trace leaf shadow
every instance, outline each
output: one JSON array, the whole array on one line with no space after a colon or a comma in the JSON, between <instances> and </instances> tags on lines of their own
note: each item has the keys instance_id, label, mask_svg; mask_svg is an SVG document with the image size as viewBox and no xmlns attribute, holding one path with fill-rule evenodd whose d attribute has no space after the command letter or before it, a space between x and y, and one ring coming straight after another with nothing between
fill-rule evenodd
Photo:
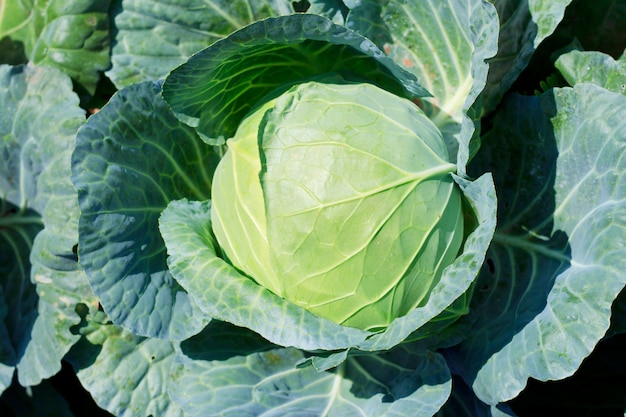
<instances>
[{"instance_id":1,"label":"leaf shadow","mask_svg":"<svg viewBox=\"0 0 626 417\"><path fill-rule=\"evenodd\" d=\"M88 339L86 335L93 331L94 327L103 324L111 324L110 320L106 319L106 323L102 323L102 318L106 318L105 314L101 311L96 312L94 316L90 316L89 307L82 303L78 303L75 308L75 312L80 318L80 322L70 327L70 333L81 336L78 340L70 349L66 355L65 360L71 364L75 371L91 367L96 361L103 348L103 344L93 343Z\"/></svg>"},{"instance_id":2,"label":"leaf shadow","mask_svg":"<svg viewBox=\"0 0 626 417\"><path fill-rule=\"evenodd\" d=\"M4 36L0 41L0 64L6 64L16 66L21 64L25 64L29 61L25 51L25 46L23 42L18 40L14 40L7 36Z\"/></svg>"},{"instance_id":3,"label":"leaf shadow","mask_svg":"<svg viewBox=\"0 0 626 417\"><path fill-rule=\"evenodd\" d=\"M183 354L190 359L206 361L224 361L237 356L247 356L251 354L275 349L277 346L271 343L256 333L244 328L233 325L229 323L217 320L211 320L200 333L187 339L180 343L180 348Z\"/></svg>"},{"instance_id":4,"label":"leaf shadow","mask_svg":"<svg viewBox=\"0 0 626 417\"><path fill-rule=\"evenodd\" d=\"M0 344L0 359L2 364L15 367L22 359L33 338L33 329L39 315L39 298L36 285L31 279L31 273L32 265L30 260L32 245L36 237L43 229L43 225L39 221L41 215L33 209L20 209L15 205L5 200L0 200L0 302L4 304L0 308L0 317L3 321L4 335L7 339Z\"/></svg>"},{"instance_id":5,"label":"leaf shadow","mask_svg":"<svg viewBox=\"0 0 626 417\"><path fill-rule=\"evenodd\" d=\"M391 350L381 352L350 355L346 361L343 371L343 378L352 382L350 393L359 399L368 399L381 394L381 403L392 403L414 395L421 395L417 392L426 387L430 389L448 384L450 380L450 374L441 356L436 353L423 349L419 343L400 344ZM330 371L336 374L337 368Z\"/></svg>"},{"instance_id":6,"label":"leaf shadow","mask_svg":"<svg viewBox=\"0 0 626 417\"><path fill-rule=\"evenodd\" d=\"M562 230L554 230L555 190L558 150L550 119L556 114L556 105L551 94L545 94L541 97L512 95L507 97L494 115L493 124L483 137L481 149L468 168L468 173L473 176L492 171L498 197L497 226L495 235L478 278L470 306L470 314L461 320L467 331L467 339L461 344L444 352L455 372L460 373L470 385L483 365L497 352L501 350L546 308L549 295L558 276L570 267L571 249L568 234Z\"/></svg>"}]
</instances>

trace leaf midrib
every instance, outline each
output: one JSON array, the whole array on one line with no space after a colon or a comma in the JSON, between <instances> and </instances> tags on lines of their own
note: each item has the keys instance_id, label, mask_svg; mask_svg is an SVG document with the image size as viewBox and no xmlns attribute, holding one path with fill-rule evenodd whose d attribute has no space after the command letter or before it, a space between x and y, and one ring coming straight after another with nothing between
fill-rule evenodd
<instances>
[{"instance_id":1,"label":"leaf midrib","mask_svg":"<svg viewBox=\"0 0 626 417\"><path fill-rule=\"evenodd\" d=\"M320 202L315 196L311 196L320 203L315 206L296 211L290 212L287 216L296 216L331 207L364 199L389 190L393 188L398 188L411 183L414 183L413 189L418 185L425 180L452 173L456 170L456 165L449 163L438 167L420 171L415 173L411 173L401 170L406 173L406 176L398 180L380 185L369 189L365 192L360 192L344 198L325 203Z\"/></svg>"}]
</instances>

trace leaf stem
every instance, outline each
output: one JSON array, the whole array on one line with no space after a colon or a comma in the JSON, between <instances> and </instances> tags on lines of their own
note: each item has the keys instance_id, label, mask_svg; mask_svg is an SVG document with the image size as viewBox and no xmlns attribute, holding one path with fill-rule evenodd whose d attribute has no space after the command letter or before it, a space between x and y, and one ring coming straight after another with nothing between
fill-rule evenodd
<instances>
[{"instance_id":1,"label":"leaf stem","mask_svg":"<svg viewBox=\"0 0 626 417\"><path fill-rule=\"evenodd\" d=\"M333 380L333 384L329 392L330 393L330 397L326 407L320 415L322 417L327 417L331 415L332 408L334 404L340 393L341 383L343 379L345 371L345 361L338 366Z\"/></svg>"},{"instance_id":2,"label":"leaf stem","mask_svg":"<svg viewBox=\"0 0 626 417\"><path fill-rule=\"evenodd\" d=\"M19 225L39 225L44 226L43 219L40 217L30 216L26 217L15 215L10 215L5 217L0 217L0 227L9 227Z\"/></svg>"},{"instance_id":3,"label":"leaf stem","mask_svg":"<svg viewBox=\"0 0 626 417\"><path fill-rule=\"evenodd\" d=\"M530 241L528 237L532 237L532 234L524 235L510 235L499 232L494 233L493 243L494 241L504 246L517 248L530 253L537 253L565 263L571 263L571 258L564 253L550 248L545 244L538 243Z\"/></svg>"}]
</instances>

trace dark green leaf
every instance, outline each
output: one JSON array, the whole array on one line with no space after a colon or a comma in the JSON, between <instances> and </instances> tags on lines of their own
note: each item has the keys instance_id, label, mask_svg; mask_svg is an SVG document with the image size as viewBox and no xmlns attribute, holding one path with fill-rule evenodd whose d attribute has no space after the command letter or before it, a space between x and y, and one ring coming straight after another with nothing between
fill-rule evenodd
<instances>
[{"instance_id":1,"label":"dark green leaf","mask_svg":"<svg viewBox=\"0 0 626 417\"><path fill-rule=\"evenodd\" d=\"M0 398L0 411L2 411L4 416L6 412L10 412L9 416L30 417L74 417L68 402L55 388L49 381L44 381L37 386L25 388L20 386L15 382Z\"/></svg>"},{"instance_id":2,"label":"dark green leaf","mask_svg":"<svg viewBox=\"0 0 626 417\"><path fill-rule=\"evenodd\" d=\"M158 230L158 219L162 209L173 199L187 197L206 199L210 196L211 178L217 159L214 149L203 143L189 127L180 123L171 113L160 95L160 83L147 82L129 87L117 93L106 107L92 117L79 133L72 163L73 180L78 192L81 214L79 225L79 257L94 290L111 319L136 334L162 338L183 339L198 332L206 322L192 304L185 292L172 277L167 268L165 247Z\"/></svg>"},{"instance_id":3,"label":"dark green leaf","mask_svg":"<svg viewBox=\"0 0 626 417\"><path fill-rule=\"evenodd\" d=\"M265 19L238 31L195 55L169 75L163 87L164 96L176 115L185 123L198 128L199 132L208 142L232 137L240 121L247 112L278 87L287 86L330 72L345 72L349 75L373 82L397 94L410 97L421 96L427 94L412 75L399 68L370 41L358 34L319 16L306 14Z\"/></svg>"},{"instance_id":4,"label":"dark green leaf","mask_svg":"<svg viewBox=\"0 0 626 417\"><path fill-rule=\"evenodd\" d=\"M542 41L552 33L563 18L566 8L572 0L496 0L492 2L498 11L498 15L500 19L500 29L498 45L498 53L491 64L486 86L483 93L485 112L492 111L520 74L527 66L535 50Z\"/></svg>"}]
</instances>

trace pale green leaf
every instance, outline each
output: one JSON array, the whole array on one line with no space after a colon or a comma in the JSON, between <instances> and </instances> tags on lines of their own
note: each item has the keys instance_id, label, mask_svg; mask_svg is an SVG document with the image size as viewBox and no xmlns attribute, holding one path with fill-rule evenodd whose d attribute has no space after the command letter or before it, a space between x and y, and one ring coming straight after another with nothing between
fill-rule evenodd
<instances>
[{"instance_id":1,"label":"pale green leaf","mask_svg":"<svg viewBox=\"0 0 626 417\"><path fill-rule=\"evenodd\" d=\"M383 332L373 335L365 342L358 346L364 350L373 351L391 348L409 337L413 339L424 339L439 334L449 325L455 322L459 316L467 313L467 304L463 298L476 284L476 279L485 258L485 254L492 239L496 223L496 198L493 180L490 174L485 174L473 182L456 177L457 182L469 204L478 226L465 239L462 251L457 258L444 272L439 282L433 289L426 304L415 309L405 316L397 319ZM455 301L461 300L462 311L456 311ZM452 321L446 314L447 308L452 308Z\"/></svg>"},{"instance_id":2,"label":"pale green leaf","mask_svg":"<svg viewBox=\"0 0 626 417\"><path fill-rule=\"evenodd\" d=\"M626 95L626 56L621 57L619 60L615 60L609 55L599 52L591 51L587 52L579 51L573 51L559 57L555 63L556 67L571 86L584 82L588 82L604 88L611 91Z\"/></svg>"},{"instance_id":3,"label":"pale green leaf","mask_svg":"<svg viewBox=\"0 0 626 417\"><path fill-rule=\"evenodd\" d=\"M169 256L168 264L172 273L206 315L241 326L250 328L272 342L287 346L295 346L306 350L323 349L327 350L348 348L365 339L368 333L356 329L344 328L330 321L318 318L309 312L275 295L238 271L218 256L218 248L212 232L210 217L210 202L195 202L183 200L171 202L163 212L160 222L161 233L166 244Z\"/></svg>"},{"instance_id":4,"label":"pale green leaf","mask_svg":"<svg viewBox=\"0 0 626 417\"><path fill-rule=\"evenodd\" d=\"M263 126L256 136L242 138L260 144L263 167L260 174L262 198L251 202L266 207L267 243L273 272L280 278L276 286L262 284L278 295L318 315L344 325L368 330L385 328L391 321L422 305L444 269L457 255L463 236L463 211L460 191L450 174L456 171L456 165L448 161L447 149L440 134L424 113L412 103L368 84L306 83L295 87L282 95L264 118ZM222 214L211 219L226 230L240 219L228 219ZM231 247L223 245L226 254L232 260L230 249L236 251L238 244L234 242ZM214 208L227 196L215 193ZM247 272L246 265L233 264ZM223 235L215 233L219 242Z\"/></svg>"},{"instance_id":5,"label":"pale green leaf","mask_svg":"<svg viewBox=\"0 0 626 417\"><path fill-rule=\"evenodd\" d=\"M528 0L528 8L531 14L532 19L536 26L537 32L533 42L534 49L545 39L552 34L564 16L566 7L573 1L571 0Z\"/></svg>"},{"instance_id":6,"label":"pale green leaf","mask_svg":"<svg viewBox=\"0 0 626 417\"><path fill-rule=\"evenodd\" d=\"M210 202L172 201L164 211L160 221L160 228L170 256L168 262L171 272L205 313L209 316L251 329L274 343L285 346L294 346L307 350L323 349L333 350L357 347L372 351L391 348L404 340L413 332L441 313L466 292L473 282L481 266L495 227L495 197L491 177L485 176L474 182L457 179L463 192L477 215L478 226L465 242L463 254L445 271L427 304L396 320L383 333L373 334L337 324L315 316L307 311L273 294L239 272L220 257L210 222ZM419 337L426 337L430 333L424 332ZM437 333L440 328L430 329Z\"/></svg>"},{"instance_id":7,"label":"pale green leaf","mask_svg":"<svg viewBox=\"0 0 626 417\"><path fill-rule=\"evenodd\" d=\"M181 350L174 363L170 395L182 406L186 416L260 415L285 416L392 416L401 417L433 415L445 402L450 392L450 374L441 356L435 353L415 350L406 345L384 353L351 357L337 368L327 372L318 372L312 367L299 368L295 365L304 358L303 352L292 348L273 348L269 346L261 350L259 345L251 345L246 353L236 341L245 336L245 330L220 326L182 344ZM222 350L213 352L214 340Z\"/></svg>"},{"instance_id":8,"label":"pale green leaf","mask_svg":"<svg viewBox=\"0 0 626 417\"><path fill-rule=\"evenodd\" d=\"M78 330L82 337L72 350L67 358L73 366L82 385L90 394L98 405L119 417L151 416L168 417L183 417L182 410L170 400L167 390L170 383L170 370L174 355L174 347L171 342L150 338L143 338L127 332L106 320L105 314L98 313L87 317Z\"/></svg>"},{"instance_id":9,"label":"pale green leaf","mask_svg":"<svg viewBox=\"0 0 626 417\"><path fill-rule=\"evenodd\" d=\"M419 81L434 97L421 99L424 109L431 119L442 130L455 161L458 152L459 173L463 173L470 156L469 143L474 131L473 123L467 117L468 110L484 87L489 66L485 61L497 53L498 25L496 12L492 5L481 0L463 1L452 0L442 1L413 1L393 0L384 3L382 17L387 27L390 39L383 43L382 48L393 60L417 76Z\"/></svg>"},{"instance_id":10,"label":"pale green leaf","mask_svg":"<svg viewBox=\"0 0 626 417\"><path fill-rule=\"evenodd\" d=\"M119 89L137 82L162 79L173 69L182 63L194 53L250 23L266 17L292 13L291 3L284 0L217 0L207 1L203 0L181 1L176 2L160 0L118 0L114 3L116 38L112 51L112 68L106 73Z\"/></svg>"},{"instance_id":11,"label":"pale green leaf","mask_svg":"<svg viewBox=\"0 0 626 417\"><path fill-rule=\"evenodd\" d=\"M59 371L61 359L77 339L69 329L80 320L74 310L79 302L96 306L92 293L78 265L76 255L78 206L75 192L71 184L69 163L76 132L84 121L84 113L78 106L78 98L72 91L72 85L68 76L53 68L3 66L1 70L0 100L5 110L0 118L1 152L9 163L0 166L0 190L2 215L0 222L1 257L9 256L9 260L4 260L0 277L8 307L6 325L17 353L13 365L17 366L19 382L23 385L35 385Z\"/></svg>"}]
</instances>

